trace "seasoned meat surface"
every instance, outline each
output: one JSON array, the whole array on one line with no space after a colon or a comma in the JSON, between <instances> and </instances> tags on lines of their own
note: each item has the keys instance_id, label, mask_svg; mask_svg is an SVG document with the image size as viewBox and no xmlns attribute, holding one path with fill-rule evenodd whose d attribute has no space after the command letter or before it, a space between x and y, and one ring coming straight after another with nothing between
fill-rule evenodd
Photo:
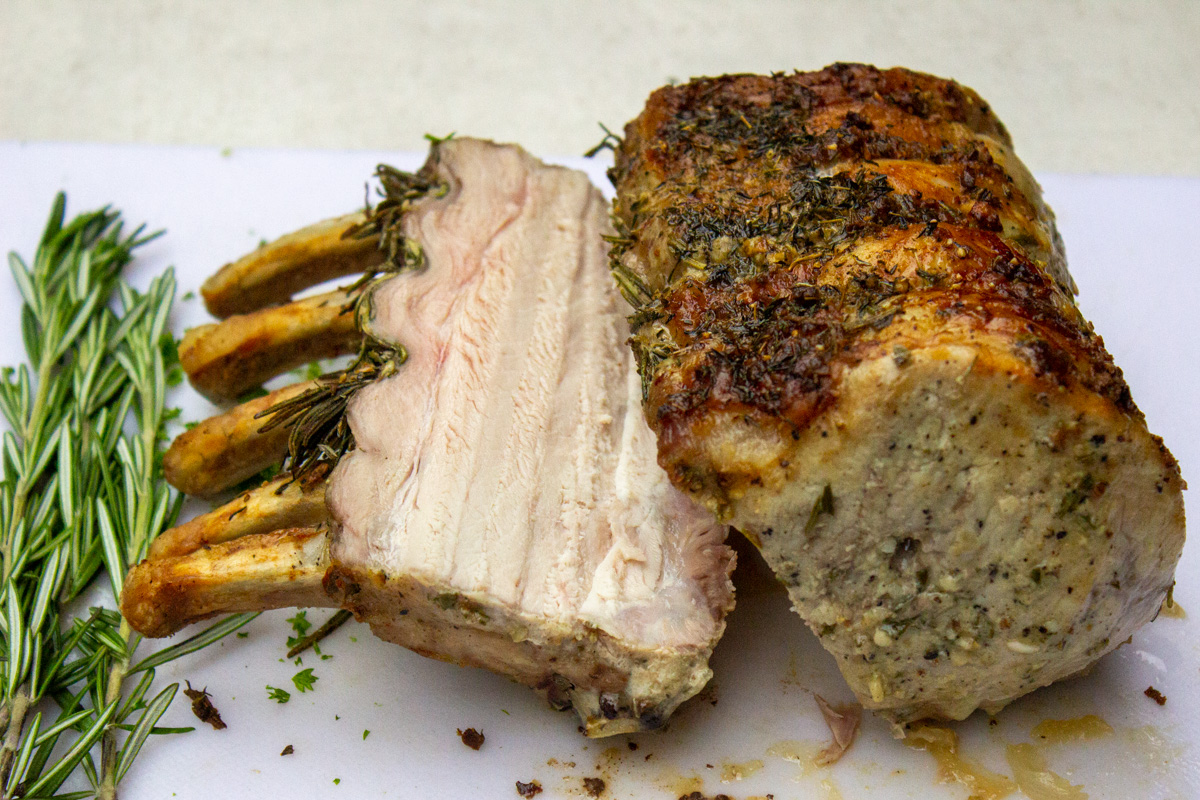
<instances>
[{"instance_id":1,"label":"seasoned meat surface","mask_svg":"<svg viewBox=\"0 0 1200 800\"><path fill-rule=\"evenodd\" d=\"M617 190L613 275L634 307L632 343L641 374L645 415L658 437L659 461L674 482L755 541L864 704L900 722L927 716L961 719L979 707L995 710L1019 695L1085 668L1154 616L1170 584L1184 538L1182 482L1176 461L1146 426L1117 367L1077 307L1060 237L1038 186L1016 157L1003 127L979 95L953 82L905 70L840 64L812 73L703 79L654 92L642 114L627 126L611 175Z\"/></svg>"}]
</instances>

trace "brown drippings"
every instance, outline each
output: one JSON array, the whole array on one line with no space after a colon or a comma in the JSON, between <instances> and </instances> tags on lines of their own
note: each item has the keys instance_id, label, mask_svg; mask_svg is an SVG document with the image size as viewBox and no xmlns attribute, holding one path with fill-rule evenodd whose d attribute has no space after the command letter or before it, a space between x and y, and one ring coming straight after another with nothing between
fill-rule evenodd
<instances>
[{"instance_id":1,"label":"brown drippings","mask_svg":"<svg viewBox=\"0 0 1200 800\"><path fill-rule=\"evenodd\" d=\"M1178 619L1185 619L1187 615L1183 607L1172 599L1168 598L1161 607L1159 613L1159 617L1164 617Z\"/></svg>"},{"instance_id":2,"label":"brown drippings","mask_svg":"<svg viewBox=\"0 0 1200 800\"><path fill-rule=\"evenodd\" d=\"M742 780L752 775L762 769L764 765L763 761L759 759L754 759L741 763L737 763L723 762L721 766L721 783L728 783Z\"/></svg>"},{"instance_id":3,"label":"brown drippings","mask_svg":"<svg viewBox=\"0 0 1200 800\"><path fill-rule=\"evenodd\" d=\"M1047 744L1055 744L1063 742L1095 739L1114 734L1113 728L1104 720L1098 716L1089 714L1079 717L1061 720L1050 719L1044 720L1033 728L1031 735Z\"/></svg>"},{"instance_id":4,"label":"brown drippings","mask_svg":"<svg viewBox=\"0 0 1200 800\"><path fill-rule=\"evenodd\" d=\"M1006 747L1006 758L1013 771L1014 777L1019 788L1031 800L1087 800L1088 795L1082 791L1082 787L1070 784L1065 778L1049 770L1047 763L1042 753L1033 744L1023 743Z\"/></svg>"},{"instance_id":5,"label":"brown drippings","mask_svg":"<svg viewBox=\"0 0 1200 800\"><path fill-rule=\"evenodd\" d=\"M820 784L822 791L823 800L844 800L843 795L834 783L829 779L823 779Z\"/></svg>"},{"instance_id":6,"label":"brown drippings","mask_svg":"<svg viewBox=\"0 0 1200 800\"><path fill-rule=\"evenodd\" d=\"M655 784L667 792L672 797L680 798L689 796L694 793L701 793L704 787L704 780L695 773L685 776L671 768L664 768L654 780Z\"/></svg>"},{"instance_id":7,"label":"brown drippings","mask_svg":"<svg viewBox=\"0 0 1200 800\"><path fill-rule=\"evenodd\" d=\"M582 779L583 787L586 793L592 797L600 797L604 792L606 788L606 783L603 779L595 777L587 777Z\"/></svg>"},{"instance_id":8,"label":"brown drippings","mask_svg":"<svg viewBox=\"0 0 1200 800\"><path fill-rule=\"evenodd\" d=\"M477 751L481 748L485 741L485 738L483 733L473 728L469 728L465 730L457 729L457 733L465 746Z\"/></svg>"},{"instance_id":9,"label":"brown drippings","mask_svg":"<svg viewBox=\"0 0 1200 800\"><path fill-rule=\"evenodd\" d=\"M998 800L1013 793L1018 788L1011 780L959 755L958 750L958 738L954 730L930 725L920 725L908 731L904 743L911 747L929 752L938 764L940 782L956 782L968 789L972 800Z\"/></svg>"},{"instance_id":10,"label":"brown drippings","mask_svg":"<svg viewBox=\"0 0 1200 800\"><path fill-rule=\"evenodd\" d=\"M768 756L778 757L801 766L800 776L808 775L811 771L817 767L817 758L822 749L823 745L817 741L783 740L771 745L766 752Z\"/></svg>"},{"instance_id":11,"label":"brown drippings","mask_svg":"<svg viewBox=\"0 0 1200 800\"><path fill-rule=\"evenodd\" d=\"M516 790L519 795L525 798L531 798L543 791L540 782L535 779L527 783L516 781Z\"/></svg>"}]
</instances>

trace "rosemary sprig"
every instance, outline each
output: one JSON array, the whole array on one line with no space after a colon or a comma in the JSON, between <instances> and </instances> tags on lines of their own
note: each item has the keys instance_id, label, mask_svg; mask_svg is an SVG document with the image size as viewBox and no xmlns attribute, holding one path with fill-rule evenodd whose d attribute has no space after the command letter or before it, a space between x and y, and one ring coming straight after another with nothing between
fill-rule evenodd
<instances>
[{"instance_id":1,"label":"rosemary sprig","mask_svg":"<svg viewBox=\"0 0 1200 800\"><path fill-rule=\"evenodd\" d=\"M354 438L344 414L349 400L362 387L393 375L408 355L402 346L379 339L371 334L372 299L374 287L400 271L422 268L426 261L418 244L403 235L403 216L422 198L443 196L449 187L421 173L407 173L381 163L376 170L382 198L374 208L368 207L365 221L346 232L345 237L363 238L378 236L380 249L388 255L378 270L367 273L348 290L354 294L354 310L358 327L364 333L364 341L357 358L348 368L319 377L318 385L297 396L273 405L256 416L268 419L259 432L266 432L283 425L293 425L283 468L294 479L306 484L319 483L340 459L354 447ZM447 139L432 140L435 148Z\"/></svg>"},{"instance_id":2,"label":"rosemary sprig","mask_svg":"<svg viewBox=\"0 0 1200 800\"><path fill-rule=\"evenodd\" d=\"M140 294L120 278L135 249L154 237L140 227L127 234L117 212L106 208L65 221L65 196L58 195L31 266L12 253L8 264L24 301L20 328L29 363L0 371L0 409L9 424L0 454L0 665L0 798L51 797L76 770L82 771L92 789L71 796L116 797L116 787L150 734L173 731L155 726L179 688L174 683L151 696L153 668L129 666L139 640L114 609L101 607L76 617L67 610L103 570L115 595L119 595L126 568L143 557L153 536L174 522L181 501L162 481L158 454L165 423L166 376L175 347L165 326L175 294L174 274L168 270ZM216 625L207 636L209 642L249 620L250 615ZM161 652L155 666L188 651L177 646ZM126 679L141 675L131 688Z\"/></svg>"}]
</instances>

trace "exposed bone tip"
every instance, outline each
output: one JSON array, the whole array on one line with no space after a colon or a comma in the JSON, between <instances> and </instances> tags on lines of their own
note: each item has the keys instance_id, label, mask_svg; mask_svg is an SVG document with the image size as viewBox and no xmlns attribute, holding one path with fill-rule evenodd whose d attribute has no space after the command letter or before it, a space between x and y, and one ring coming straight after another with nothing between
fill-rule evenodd
<instances>
[{"instance_id":1,"label":"exposed bone tip","mask_svg":"<svg viewBox=\"0 0 1200 800\"><path fill-rule=\"evenodd\" d=\"M133 629L144 636L151 638L163 638L169 636L185 626L186 622L180 623L180 615L172 599L174 594L168 587L167 582L158 580L158 571L151 559L147 559L132 568L126 576L119 603L120 612Z\"/></svg>"},{"instance_id":2,"label":"exposed bone tip","mask_svg":"<svg viewBox=\"0 0 1200 800\"><path fill-rule=\"evenodd\" d=\"M137 632L156 638L167 636L195 622L226 613L296 606L329 607L333 605L320 586L329 562L327 532L322 526L288 528L203 546L193 552L177 556L147 559L130 569L120 596L120 611Z\"/></svg>"}]
</instances>

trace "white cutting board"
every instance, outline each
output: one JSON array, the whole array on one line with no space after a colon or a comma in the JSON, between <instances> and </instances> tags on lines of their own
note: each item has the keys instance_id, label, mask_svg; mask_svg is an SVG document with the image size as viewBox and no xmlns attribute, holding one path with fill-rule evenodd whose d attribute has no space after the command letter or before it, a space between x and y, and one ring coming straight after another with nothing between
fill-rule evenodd
<instances>
[{"instance_id":1,"label":"white cutting board","mask_svg":"<svg viewBox=\"0 0 1200 800\"><path fill-rule=\"evenodd\" d=\"M217 732L193 720L185 703L178 701L162 724L199 726L193 734L153 738L121 789L124 798L516 798L515 781L539 780L547 798L584 796L582 778L600 777L610 798L675 798L695 790L741 798L966 798L964 787L939 783L933 758L893 740L885 724L868 716L852 750L831 769L797 764L772 752L815 750L828 737L812 693L836 702L852 699L836 669L778 592L741 597L713 661L715 689L680 709L666 731L590 742L577 732L573 714L552 712L533 692L492 674L435 662L373 638L366 627L349 623L323 644L331 659L303 658L319 679L312 693L296 694L289 678L300 668L282 661L290 611L265 614L249 626L249 638L234 638L159 671L159 678L207 686L229 729ZM83 145L0 143L0 248L31 256L55 190L66 189L72 212L112 203L130 220L168 229L165 237L144 248L130 274L140 284L169 264L177 267L181 292L196 289L207 274L266 239L363 205L365 181L380 160L411 170L424 159L417 153L242 151ZM1181 462L1185 476L1200 481L1200 426L1196 408L1200 377L1200 260L1193 240L1200 215L1200 180L1089 176L1041 176L1049 203L1056 209L1084 309L1124 370L1138 404ZM957 726L964 754L1008 775L1003 746L1029 740L1030 729L1042 719L1098 714L1114 727L1115 735L1084 745L1046 747L1050 767L1097 798L1187 798L1200 796L1200 549L1193 542L1185 550L1175 597L1193 615L1185 620L1159 618L1084 678L1035 693L1002 712L992 726L981 714ZM0 365L19 361L18 294L5 275L0 280ZM207 320L199 300L181 301L173 321L176 332ZM187 420L213 410L185 387L176 393ZM487 740L478 753L462 746L454 731L468 726L482 730ZM293 690L286 706L267 700L266 684ZM1142 694L1152 684L1169 698L1162 708ZM604 165L575 159L601 185Z\"/></svg>"}]
</instances>

